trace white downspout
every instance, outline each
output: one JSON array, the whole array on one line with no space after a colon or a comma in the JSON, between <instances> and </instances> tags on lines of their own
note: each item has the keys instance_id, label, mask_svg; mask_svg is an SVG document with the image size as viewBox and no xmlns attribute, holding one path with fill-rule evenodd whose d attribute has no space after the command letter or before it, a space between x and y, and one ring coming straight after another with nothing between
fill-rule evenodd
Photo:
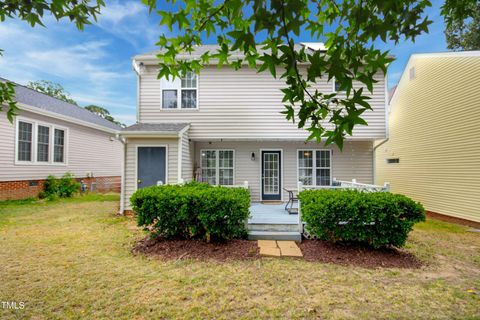
<instances>
[{"instance_id":1,"label":"white downspout","mask_svg":"<svg viewBox=\"0 0 480 320\"><path fill-rule=\"evenodd\" d=\"M119 214L123 216L125 209L125 179L126 173L125 175L126 165L125 163L126 159L126 142L125 138L123 138L118 134L117 133L117 138L122 144L123 156L121 168L121 188L120 209Z\"/></svg>"}]
</instances>

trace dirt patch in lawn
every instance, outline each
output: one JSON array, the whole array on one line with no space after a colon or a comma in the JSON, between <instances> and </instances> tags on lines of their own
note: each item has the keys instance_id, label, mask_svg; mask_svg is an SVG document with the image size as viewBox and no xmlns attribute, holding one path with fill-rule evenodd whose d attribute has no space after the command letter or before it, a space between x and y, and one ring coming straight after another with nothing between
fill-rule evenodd
<instances>
[{"instance_id":1,"label":"dirt patch in lawn","mask_svg":"<svg viewBox=\"0 0 480 320\"><path fill-rule=\"evenodd\" d=\"M245 260L260 259L259 251L256 241L240 240L234 240L224 243L208 243L198 240L163 240L151 239L149 237L140 240L132 250L133 254L143 254L151 256L157 256L169 260L193 259L205 261L210 260L218 261Z\"/></svg>"},{"instance_id":2,"label":"dirt patch in lawn","mask_svg":"<svg viewBox=\"0 0 480 320\"><path fill-rule=\"evenodd\" d=\"M299 246L304 256L305 260L313 262L333 263L336 264L357 266L369 268L377 268L381 267L388 268L420 268L423 263L412 254L400 249L391 248L385 249L374 249L363 246L348 244L335 244L324 241L316 240L304 240Z\"/></svg>"}]
</instances>

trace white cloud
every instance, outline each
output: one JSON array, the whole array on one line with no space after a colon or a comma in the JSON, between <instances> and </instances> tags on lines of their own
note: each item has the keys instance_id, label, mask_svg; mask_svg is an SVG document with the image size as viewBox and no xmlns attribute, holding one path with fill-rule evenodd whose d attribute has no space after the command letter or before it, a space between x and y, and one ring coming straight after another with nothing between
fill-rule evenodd
<instances>
[{"instance_id":1,"label":"white cloud","mask_svg":"<svg viewBox=\"0 0 480 320\"><path fill-rule=\"evenodd\" d=\"M114 116L121 110L131 110L131 114L135 114L135 88L136 84L135 75L131 70L129 57L117 56L118 52L112 49L112 39L96 37L88 34L78 32L74 27L55 24L46 28L32 28L20 22L10 20L0 24L0 47L5 50L4 56L0 58L0 76L22 84L32 81L43 79L61 83L80 104L97 104L108 108Z\"/></svg>"},{"instance_id":2,"label":"white cloud","mask_svg":"<svg viewBox=\"0 0 480 320\"><path fill-rule=\"evenodd\" d=\"M162 32L162 28L156 23L153 23L149 16L148 8L137 0L133 1L120 2L115 0L106 2L106 7L101 10L101 14L96 25L105 31L123 40L128 42L135 47L141 50L145 48L154 46Z\"/></svg>"}]
</instances>

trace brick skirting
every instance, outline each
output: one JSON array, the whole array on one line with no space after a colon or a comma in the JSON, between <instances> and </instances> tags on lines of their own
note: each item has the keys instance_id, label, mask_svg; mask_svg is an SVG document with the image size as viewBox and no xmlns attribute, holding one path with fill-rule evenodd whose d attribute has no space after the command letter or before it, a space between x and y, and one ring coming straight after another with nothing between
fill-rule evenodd
<instances>
[{"instance_id":1,"label":"brick skirting","mask_svg":"<svg viewBox=\"0 0 480 320\"><path fill-rule=\"evenodd\" d=\"M43 190L44 179L42 180L30 180L8 181L0 181L0 201L7 200L13 200L37 197L39 193ZM94 191L103 193L106 192L120 192L121 186L121 176L107 176L105 177L83 178L77 178L76 181L83 181L87 187L87 191Z\"/></svg>"}]
</instances>

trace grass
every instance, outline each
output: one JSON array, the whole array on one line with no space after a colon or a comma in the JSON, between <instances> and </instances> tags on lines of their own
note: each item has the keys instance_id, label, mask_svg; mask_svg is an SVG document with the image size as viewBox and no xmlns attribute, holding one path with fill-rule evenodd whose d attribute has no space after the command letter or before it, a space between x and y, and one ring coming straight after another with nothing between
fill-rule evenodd
<instances>
[{"instance_id":1,"label":"grass","mask_svg":"<svg viewBox=\"0 0 480 320\"><path fill-rule=\"evenodd\" d=\"M25 302L25 308L20 310L0 309L0 319L32 318L37 319L91 318L138 319L161 318L315 318L349 319L391 318L406 319L419 318L480 319L480 234L469 232L463 227L432 220L417 225L408 242L407 249L425 262L426 266L419 270L391 269L372 269L306 262L301 260L267 258L256 261L241 261L224 263L188 261L167 261L132 255L130 251L134 243L145 235L135 227L134 219L116 216L118 195L90 195L85 197L51 202L26 201L0 203L0 301Z\"/></svg>"}]
</instances>

